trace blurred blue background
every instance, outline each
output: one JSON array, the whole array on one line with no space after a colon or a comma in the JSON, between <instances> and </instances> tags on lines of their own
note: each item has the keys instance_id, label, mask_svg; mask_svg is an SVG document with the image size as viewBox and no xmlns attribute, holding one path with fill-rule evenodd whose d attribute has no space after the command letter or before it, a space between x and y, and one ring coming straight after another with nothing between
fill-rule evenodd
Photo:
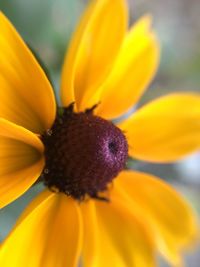
<instances>
[{"instance_id":1,"label":"blurred blue background","mask_svg":"<svg viewBox=\"0 0 200 267\"><path fill-rule=\"evenodd\" d=\"M145 94L142 100L143 103L160 95L179 90L196 91L200 92L200 44L200 0L171 0L165 1L149 0L129 0L130 10L130 23L133 23L137 18L145 13L151 13L154 18L154 26L160 38L162 45L162 53L161 64L157 75L149 90ZM71 35L78 19L87 2L83 0L31 0L0 0L0 8L10 19L28 44L37 52L49 71L57 91L59 86L60 71L64 55ZM134 164L134 168L155 174L166 180L175 186L177 190L183 193L199 214L200 212L200 154L198 153L175 164L171 164L159 165L142 162ZM2 240L8 232L19 214L36 193L41 190L41 186L36 186L21 198L4 209L0 211L0 240ZM186 257L188 267L200 267L200 255L198 249Z\"/></svg>"}]
</instances>

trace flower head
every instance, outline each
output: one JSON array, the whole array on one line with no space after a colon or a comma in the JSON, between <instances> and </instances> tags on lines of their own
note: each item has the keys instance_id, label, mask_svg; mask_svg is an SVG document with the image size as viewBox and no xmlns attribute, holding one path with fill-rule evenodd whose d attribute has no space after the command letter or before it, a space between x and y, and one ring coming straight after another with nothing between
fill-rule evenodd
<instances>
[{"instance_id":1,"label":"flower head","mask_svg":"<svg viewBox=\"0 0 200 267\"><path fill-rule=\"evenodd\" d=\"M200 132L200 98L199 94L180 93L163 96L142 107L122 122L115 125L109 120L117 117L128 111L139 100L155 74L159 60L159 43L155 34L151 27L151 19L146 15L128 30L127 25L127 7L124 0L99 0L91 2L85 12L72 39L63 65L61 84L61 93L62 107L57 107L52 88L46 76L29 49L4 15L0 13L0 96L1 100L0 111L0 208L12 202L34 184L40 178L47 188L31 203L23 213L9 236L3 243L0 250L0 262L5 267L19 267L23 266L38 267L42 266L55 267L76 266L80 260L87 267L133 266L148 267L155 266L155 253L160 252L172 263L177 265L181 263L180 253L195 237L197 225L192 210L176 191L155 176L125 169L128 153L131 157L152 162L170 162L181 158L199 148Z\"/></svg>"},{"instance_id":2,"label":"flower head","mask_svg":"<svg viewBox=\"0 0 200 267\"><path fill-rule=\"evenodd\" d=\"M52 128L51 132L44 135L42 139L45 146L45 152L46 166L43 173L43 177L46 185L50 188L54 188L59 191L71 196L76 199L80 200L85 198L87 195L94 198L99 198L99 192L105 192L109 183L124 169L128 154L128 148L126 139L122 131L113 124L99 117L93 115L91 109L85 112L75 113L73 111L73 105L68 108L65 108L63 114L58 116Z\"/></svg>"}]
</instances>

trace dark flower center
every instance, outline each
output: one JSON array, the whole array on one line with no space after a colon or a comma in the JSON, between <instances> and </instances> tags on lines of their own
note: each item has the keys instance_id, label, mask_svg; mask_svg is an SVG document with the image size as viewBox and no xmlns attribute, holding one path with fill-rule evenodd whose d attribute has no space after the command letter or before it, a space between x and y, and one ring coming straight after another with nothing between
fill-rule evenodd
<instances>
[{"instance_id":1,"label":"dark flower center","mask_svg":"<svg viewBox=\"0 0 200 267\"><path fill-rule=\"evenodd\" d=\"M69 108L64 108L62 114L58 115L53 126L42 138L45 148L46 165L43 174L43 179L48 187L65 193L77 199L81 200L87 195L94 198L100 198L99 193L107 190L109 184L125 166L128 152L127 142L124 135L121 130L112 123L92 114L92 110L87 110L86 112L76 113L73 112L73 108L72 104Z\"/></svg>"}]
</instances>

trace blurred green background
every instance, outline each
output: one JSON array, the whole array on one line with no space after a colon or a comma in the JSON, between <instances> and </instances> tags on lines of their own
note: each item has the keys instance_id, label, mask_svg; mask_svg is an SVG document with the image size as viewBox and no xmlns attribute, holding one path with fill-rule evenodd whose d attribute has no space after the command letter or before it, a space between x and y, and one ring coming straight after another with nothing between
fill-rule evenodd
<instances>
[{"instance_id":1,"label":"blurred green background","mask_svg":"<svg viewBox=\"0 0 200 267\"><path fill-rule=\"evenodd\" d=\"M154 18L154 26L160 38L162 45L162 53L161 64L157 75L151 87L143 97L142 103L163 94L179 90L200 91L200 0L171 0L165 1L149 0L129 0L130 10L130 23L132 23L140 16L146 13L151 13ZM0 9L7 15L23 37L26 42L35 50L47 67L57 91L59 87L60 70L62 65L63 58L71 35L78 19L87 2L83 0L21 0L0 0ZM167 164L163 165L149 164L142 162L134 164L134 168L152 173L157 175L171 183L176 187L178 191L182 192L200 214L200 154L198 153L176 164ZM4 238L22 210L37 192L41 190L41 186L36 186L14 203L8 207L0 211L0 241ZM196 250L191 255L186 256L187 266L192 267L200 267L200 250Z\"/></svg>"}]
</instances>

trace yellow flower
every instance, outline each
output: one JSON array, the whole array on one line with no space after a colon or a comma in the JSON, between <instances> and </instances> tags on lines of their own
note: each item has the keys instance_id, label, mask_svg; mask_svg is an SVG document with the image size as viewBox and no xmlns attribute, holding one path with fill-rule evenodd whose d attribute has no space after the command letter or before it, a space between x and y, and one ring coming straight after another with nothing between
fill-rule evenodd
<instances>
[{"instance_id":1,"label":"yellow flower","mask_svg":"<svg viewBox=\"0 0 200 267\"><path fill-rule=\"evenodd\" d=\"M15 200L36 182L40 174L47 188L24 211L10 234L2 244L0 252L0 265L4 267L76 267L80 261L87 267L155 267L155 253L160 252L173 264L177 266L181 263L181 251L195 239L197 228L195 217L191 209L179 195L168 185L156 177L143 173L124 169L128 151L129 155L135 158L152 162L170 162L181 158L199 148L200 141L200 96L196 94L184 93L171 94L157 99L141 108L117 126L108 121L123 114L138 101L155 74L159 59L159 44L155 33L151 28L151 20L149 16L143 16L128 32L127 27L127 7L124 0L98 0L91 3L85 12L71 42L66 56L62 73L61 96L63 108L56 111L56 104L52 88L42 69L16 31L4 15L0 14L0 144L0 204L1 208Z\"/></svg>"}]
</instances>

